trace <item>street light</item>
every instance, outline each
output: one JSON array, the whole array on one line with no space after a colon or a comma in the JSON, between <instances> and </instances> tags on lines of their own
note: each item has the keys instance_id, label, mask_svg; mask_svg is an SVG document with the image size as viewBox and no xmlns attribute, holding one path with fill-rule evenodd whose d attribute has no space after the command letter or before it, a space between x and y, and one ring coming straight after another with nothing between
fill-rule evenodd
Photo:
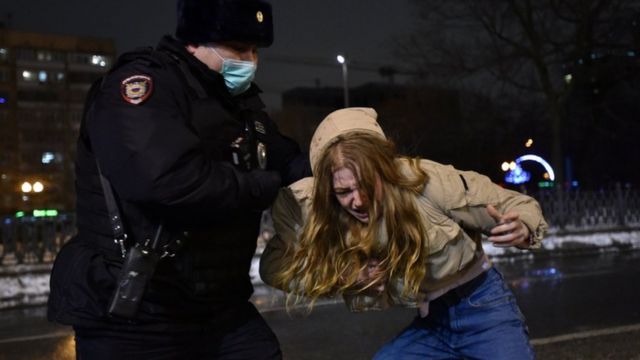
<instances>
[{"instance_id":1,"label":"street light","mask_svg":"<svg viewBox=\"0 0 640 360\"><path fill-rule=\"evenodd\" d=\"M338 62L342 65L343 81L344 101L344 105L345 107L349 107L349 100L348 79L348 74L347 63L346 58L342 55L338 54L336 58Z\"/></svg>"},{"instance_id":2,"label":"street light","mask_svg":"<svg viewBox=\"0 0 640 360\"><path fill-rule=\"evenodd\" d=\"M38 193L43 192L44 188L44 187L43 183L39 181L34 181L36 182L32 183L26 181L21 184L21 191L24 193L32 193L30 192Z\"/></svg>"},{"instance_id":3,"label":"street light","mask_svg":"<svg viewBox=\"0 0 640 360\"><path fill-rule=\"evenodd\" d=\"M29 193L31 192L33 188L31 183L27 182L23 182L21 186L21 191L24 193Z\"/></svg>"},{"instance_id":4,"label":"street light","mask_svg":"<svg viewBox=\"0 0 640 360\"><path fill-rule=\"evenodd\" d=\"M44 190L44 186L41 182L37 181L32 186L34 192L37 193L39 193L43 191Z\"/></svg>"}]
</instances>

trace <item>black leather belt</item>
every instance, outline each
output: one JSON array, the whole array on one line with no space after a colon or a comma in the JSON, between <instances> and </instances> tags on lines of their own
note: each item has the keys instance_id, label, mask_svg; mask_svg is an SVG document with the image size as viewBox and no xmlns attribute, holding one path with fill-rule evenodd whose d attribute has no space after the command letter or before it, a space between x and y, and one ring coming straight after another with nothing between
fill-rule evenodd
<instances>
[{"instance_id":1,"label":"black leather belt","mask_svg":"<svg viewBox=\"0 0 640 360\"><path fill-rule=\"evenodd\" d=\"M488 272L493 269L488 269L477 276L473 279L449 291L434 301L437 301L441 299L449 303L458 303L461 299L469 297L476 289L484 283L488 276Z\"/></svg>"}]
</instances>

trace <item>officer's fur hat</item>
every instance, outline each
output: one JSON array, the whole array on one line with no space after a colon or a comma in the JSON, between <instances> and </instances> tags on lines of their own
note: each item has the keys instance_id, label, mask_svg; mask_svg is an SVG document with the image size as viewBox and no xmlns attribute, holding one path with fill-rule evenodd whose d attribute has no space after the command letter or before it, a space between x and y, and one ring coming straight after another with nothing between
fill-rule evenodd
<instances>
[{"instance_id":1,"label":"officer's fur hat","mask_svg":"<svg viewBox=\"0 0 640 360\"><path fill-rule=\"evenodd\" d=\"M272 13L270 4L262 0L177 0L177 22L176 37L184 42L196 45L207 43L212 43L228 41L236 41L254 44L261 47L269 47L273 41L273 26Z\"/></svg>"}]
</instances>

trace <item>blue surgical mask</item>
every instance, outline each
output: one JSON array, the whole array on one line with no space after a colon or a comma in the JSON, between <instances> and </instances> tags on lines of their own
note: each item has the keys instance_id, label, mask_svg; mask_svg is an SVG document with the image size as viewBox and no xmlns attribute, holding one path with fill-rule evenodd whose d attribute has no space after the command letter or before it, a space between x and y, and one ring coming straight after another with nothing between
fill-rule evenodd
<instances>
[{"instance_id":1,"label":"blue surgical mask","mask_svg":"<svg viewBox=\"0 0 640 360\"><path fill-rule=\"evenodd\" d=\"M257 66L253 61L245 61L233 59L228 59L223 57L212 47L206 47L209 49L223 60L222 67L220 72L224 79L227 87L232 95L238 95L246 91L250 86L253 79L254 79Z\"/></svg>"}]
</instances>

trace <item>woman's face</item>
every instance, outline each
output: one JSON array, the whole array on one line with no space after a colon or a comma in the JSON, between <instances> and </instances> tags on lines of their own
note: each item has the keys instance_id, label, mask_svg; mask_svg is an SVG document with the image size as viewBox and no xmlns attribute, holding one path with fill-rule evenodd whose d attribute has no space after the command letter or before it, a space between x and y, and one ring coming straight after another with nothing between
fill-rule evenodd
<instances>
[{"instance_id":1,"label":"woman's face","mask_svg":"<svg viewBox=\"0 0 640 360\"><path fill-rule=\"evenodd\" d=\"M333 188L335 196L341 207L358 220L364 223L368 223L369 219L369 203L366 195L359 190L359 186L357 178L351 169L345 167L341 167L333 172Z\"/></svg>"}]
</instances>

